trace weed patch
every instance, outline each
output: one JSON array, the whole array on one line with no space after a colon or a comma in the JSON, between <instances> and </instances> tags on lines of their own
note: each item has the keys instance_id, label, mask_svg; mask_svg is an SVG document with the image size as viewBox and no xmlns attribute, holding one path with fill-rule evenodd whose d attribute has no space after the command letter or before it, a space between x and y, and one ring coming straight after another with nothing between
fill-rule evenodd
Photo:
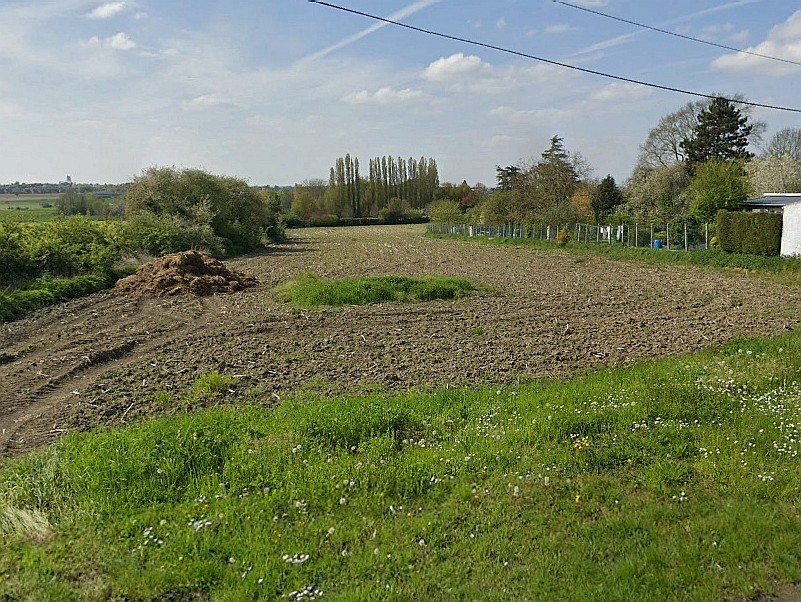
<instances>
[{"instance_id":1,"label":"weed patch","mask_svg":"<svg viewBox=\"0 0 801 602\"><path fill-rule=\"evenodd\" d=\"M275 293L278 298L302 307L354 305L389 302L430 301L438 299L453 299L462 297L474 289L473 285L465 279L439 276L431 276L420 278L410 278L398 276L352 278L335 281L325 280L313 274L304 274L275 288Z\"/></svg>"}]
</instances>

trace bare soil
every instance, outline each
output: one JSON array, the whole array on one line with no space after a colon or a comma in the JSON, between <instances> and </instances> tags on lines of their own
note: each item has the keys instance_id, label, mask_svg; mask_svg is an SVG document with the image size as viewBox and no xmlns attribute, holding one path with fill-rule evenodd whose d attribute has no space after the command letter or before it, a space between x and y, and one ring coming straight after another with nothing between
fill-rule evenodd
<instances>
[{"instance_id":1,"label":"bare soil","mask_svg":"<svg viewBox=\"0 0 801 602\"><path fill-rule=\"evenodd\" d=\"M47 444L69 430L121 425L155 415L188 409L177 402L199 375L215 370L236 376L234 386L209 403L237 403L249 398L268 405L289 394L361 393L489 384L501 386L527 380L569 376L582 371L690 352L741 336L772 335L798 327L801 286L780 285L751 274L618 261L567 252L424 238L425 226L389 226L385 227L312 229L291 232L289 242L262 253L226 263L229 268L258 280L259 284L236 293L155 297L107 291L42 310L20 320L0 325L0 455L17 455ZM465 277L492 290L454 301L298 310L273 298L273 286L310 270L323 277L438 274Z\"/></svg>"}]
</instances>

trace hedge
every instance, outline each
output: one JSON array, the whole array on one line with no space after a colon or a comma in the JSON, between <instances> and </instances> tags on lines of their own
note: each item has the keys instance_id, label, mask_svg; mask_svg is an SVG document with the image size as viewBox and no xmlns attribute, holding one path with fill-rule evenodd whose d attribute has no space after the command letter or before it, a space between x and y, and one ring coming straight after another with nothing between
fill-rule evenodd
<instances>
[{"instance_id":1,"label":"hedge","mask_svg":"<svg viewBox=\"0 0 801 602\"><path fill-rule=\"evenodd\" d=\"M724 210L720 210L717 215L717 234L721 249L730 253L741 253L768 256L774 256L779 255L781 247L782 225L782 215L777 213L753 212L732 212Z\"/></svg>"}]
</instances>

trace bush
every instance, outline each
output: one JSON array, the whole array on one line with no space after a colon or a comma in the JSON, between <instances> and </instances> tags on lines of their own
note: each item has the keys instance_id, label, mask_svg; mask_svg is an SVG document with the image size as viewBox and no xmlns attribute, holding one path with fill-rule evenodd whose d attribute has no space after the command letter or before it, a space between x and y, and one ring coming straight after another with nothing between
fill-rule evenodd
<instances>
[{"instance_id":1,"label":"bush","mask_svg":"<svg viewBox=\"0 0 801 602\"><path fill-rule=\"evenodd\" d=\"M11 286L35 278L40 274L36 262L26 247L25 243L26 233L19 224L0 221L0 264L2 268L0 272L0 286Z\"/></svg>"},{"instance_id":2,"label":"bush","mask_svg":"<svg viewBox=\"0 0 801 602\"><path fill-rule=\"evenodd\" d=\"M782 223L782 215L774 213L731 212L724 210L718 211L717 220L718 238L721 249L730 253L742 253L766 256L774 256L779 255L781 247Z\"/></svg>"},{"instance_id":3,"label":"bush","mask_svg":"<svg viewBox=\"0 0 801 602\"><path fill-rule=\"evenodd\" d=\"M61 301L86 295L109 287L116 281L118 273L111 271L106 274L90 274L66 278L56 278L44 277L30 283L23 289L0 293L0 321L9 321L35 310Z\"/></svg>"},{"instance_id":4,"label":"bush","mask_svg":"<svg viewBox=\"0 0 801 602\"><path fill-rule=\"evenodd\" d=\"M265 240L278 241L283 238L283 222L279 219L276 209L259 191L252 188L242 179L214 175L195 169L154 168L146 171L130 185L124 196L126 215L135 216L146 214L175 220L179 228L187 224L195 229L187 234L196 241L214 247L221 242L219 249L204 247L204 250L221 254L235 255L252 251L264 244ZM167 242L171 245L177 242L174 232L170 232Z\"/></svg>"}]
</instances>

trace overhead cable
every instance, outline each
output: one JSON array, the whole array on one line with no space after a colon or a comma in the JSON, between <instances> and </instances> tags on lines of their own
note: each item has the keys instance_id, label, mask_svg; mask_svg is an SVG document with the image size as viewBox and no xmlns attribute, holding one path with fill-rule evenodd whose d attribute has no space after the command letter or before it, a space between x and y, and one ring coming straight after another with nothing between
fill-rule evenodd
<instances>
[{"instance_id":1,"label":"overhead cable","mask_svg":"<svg viewBox=\"0 0 801 602\"><path fill-rule=\"evenodd\" d=\"M308 2L348 13L357 15L428 35L442 38L538 61L560 67L598 76L652 88L698 97L711 99L722 98L732 103L782 111L801 113L801 109L760 103L730 98L672 87L634 79L577 66L494 45L415 26L409 24L320 0L308 0Z\"/></svg>"},{"instance_id":2,"label":"overhead cable","mask_svg":"<svg viewBox=\"0 0 801 602\"><path fill-rule=\"evenodd\" d=\"M562 0L553 0L553 2L559 4L575 9L613 20L629 24L638 27L683 39L735 52L795 65L801 66L801 62L755 52L700 39L651 26L645 24L608 14L585 7L569 3Z\"/></svg>"}]
</instances>

